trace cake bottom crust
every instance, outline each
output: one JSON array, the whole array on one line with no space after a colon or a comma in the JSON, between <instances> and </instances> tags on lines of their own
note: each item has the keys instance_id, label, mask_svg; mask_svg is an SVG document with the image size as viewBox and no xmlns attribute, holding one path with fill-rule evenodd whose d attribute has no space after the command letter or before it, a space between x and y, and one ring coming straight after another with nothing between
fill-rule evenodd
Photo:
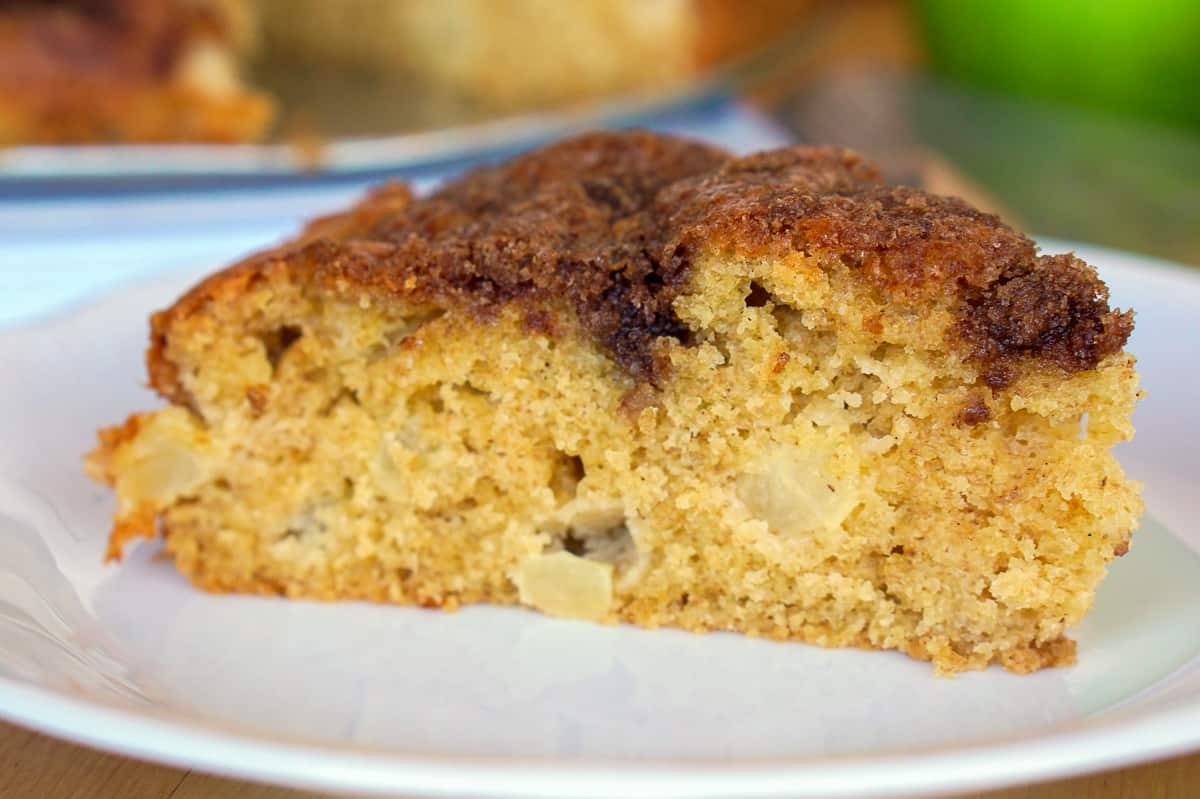
<instances>
[{"instance_id":1,"label":"cake bottom crust","mask_svg":"<svg viewBox=\"0 0 1200 799\"><path fill-rule=\"evenodd\" d=\"M647 629L669 627L695 633L736 631L747 636L817 645L827 648L853 648L876 651L895 649L917 660L936 662L938 673L945 676L964 671L981 669L995 663L1012 673L1027 674L1046 668L1071 666L1076 663L1076 642L1064 635L1052 640L1009 649L988 660L959 654L934 637L908 640L886 647L871 641L867 635L840 630L830 624L807 624L798 628L784 627L772 623L747 624L746 620L719 613L664 618L660 607L635 604L622 608L608 623L629 623ZM439 598L438 592L401 584L385 575L362 574L354 576L353 587L332 588L313 585L286 584L253 575L245 579L234 578L228 571L213 573L205 563L183 553L195 551L194 543L181 541L172 546L170 531L164 530L168 553L173 556L176 566L195 587L212 594L246 594L328 602L361 601L455 612L463 607L476 604L519 605L517 597L507 592L469 591Z\"/></svg>"}]
</instances>

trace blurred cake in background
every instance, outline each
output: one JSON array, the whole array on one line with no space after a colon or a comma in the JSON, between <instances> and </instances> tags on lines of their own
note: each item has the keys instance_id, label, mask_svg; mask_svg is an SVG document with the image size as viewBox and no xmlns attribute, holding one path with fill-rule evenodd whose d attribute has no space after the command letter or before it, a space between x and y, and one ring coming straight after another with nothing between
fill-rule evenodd
<instances>
[{"instance_id":1,"label":"blurred cake in background","mask_svg":"<svg viewBox=\"0 0 1200 799\"><path fill-rule=\"evenodd\" d=\"M322 85L348 97L334 115L380 113L365 107L382 99L403 111L433 102L453 113L419 114L444 126L463 107L488 114L556 107L595 98L646 94L682 84L783 36L814 2L809 0L489 0L0 0L0 144L151 141L254 141L269 133L278 104L290 115L312 115L304 102L319 104ZM372 82L386 82L387 91L364 103L356 88Z\"/></svg>"},{"instance_id":2,"label":"blurred cake in background","mask_svg":"<svg viewBox=\"0 0 1200 799\"><path fill-rule=\"evenodd\" d=\"M498 109L528 108L599 96L659 89L691 78L712 66L762 45L786 30L811 3L807 0L506 0L340 0L256 0L270 56L323 62L374 74L402 72Z\"/></svg>"},{"instance_id":3,"label":"blurred cake in background","mask_svg":"<svg viewBox=\"0 0 1200 799\"><path fill-rule=\"evenodd\" d=\"M273 117L273 103L267 95L249 88L239 78L239 63L253 48L255 37L254 15L242 0L0 0L0 146L24 143L56 144L101 141L206 141L229 142L253 140L265 134Z\"/></svg>"}]
</instances>

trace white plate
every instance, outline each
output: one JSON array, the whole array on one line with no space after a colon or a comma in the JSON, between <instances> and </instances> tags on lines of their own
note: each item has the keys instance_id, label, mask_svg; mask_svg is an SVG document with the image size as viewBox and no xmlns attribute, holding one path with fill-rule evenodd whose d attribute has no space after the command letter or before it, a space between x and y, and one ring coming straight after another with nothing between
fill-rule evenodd
<instances>
[{"instance_id":1,"label":"white plate","mask_svg":"<svg viewBox=\"0 0 1200 799\"><path fill-rule=\"evenodd\" d=\"M979 789L1127 764L1200 746L1200 497L1200 443L1194 422L1200 394L1195 345L1200 317L1200 274L1127 254L1080 247L1112 285L1114 301L1140 311L1133 343L1149 394L1137 413L1138 440L1121 452L1128 471L1144 479L1150 515L1128 555L1116 563L1086 621L1078 629L1080 665L1019 678L995 669L945 680L901 654L827 650L723 635L703 636L557 621L514 609L470 608L454 614L403 608L207 595L192 589L145 545L119 567L100 564L112 497L83 477L79 462L97 427L157 402L141 385L147 316L198 277L197 263L234 255L247 236L224 240L215 233L204 249L192 237L156 239L155 264L177 270L56 318L0 333L0 641L0 717L93 746L185 767L321 790L432 796L893 796ZM148 257L135 240L80 236L54 244L65 264ZM0 243L0 264L19 269L13 249Z\"/></svg>"},{"instance_id":2,"label":"white plate","mask_svg":"<svg viewBox=\"0 0 1200 799\"><path fill-rule=\"evenodd\" d=\"M397 170L409 171L472 160L482 153L508 152L597 127L634 127L665 120L685 126L718 112L728 94L726 84L714 80L639 98L585 104L559 109L480 119L444 127L398 132L333 136L322 142L318 175L346 175ZM176 180L199 178L211 183L214 177L226 181L232 177L262 178L312 176L311 156L291 141L237 144L148 144L30 145L9 148L0 153L0 189L8 182L42 180L106 181L116 183L131 179ZM387 96L373 100L387 105Z\"/></svg>"}]
</instances>

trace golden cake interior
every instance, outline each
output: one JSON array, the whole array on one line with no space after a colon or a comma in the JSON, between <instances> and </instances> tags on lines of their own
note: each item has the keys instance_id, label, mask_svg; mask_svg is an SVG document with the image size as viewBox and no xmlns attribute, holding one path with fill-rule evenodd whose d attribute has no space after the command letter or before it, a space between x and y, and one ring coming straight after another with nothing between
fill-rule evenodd
<instances>
[{"instance_id":1,"label":"golden cake interior","mask_svg":"<svg viewBox=\"0 0 1200 799\"><path fill-rule=\"evenodd\" d=\"M1119 349L1076 371L1034 357L1010 360L1006 380L989 380L969 350L958 344L963 299L952 292L881 292L846 253L818 248L754 248L726 235L697 239L670 305L686 333L653 338L654 373L627 368L590 334L568 301L494 302L485 309L413 289L422 277L376 261L404 257L381 242L380 219L410 214L415 201L393 186L343 215L316 222L298 240L212 277L155 320L150 378L172 404L104 431L88 468L115 488L119 504L109 555L118 556L134 537L161 535L177 567L202 589L324 599L358 599L452 609L471 602L518 603L566 618L747 633L824 645L898 649L950 672L998 663L1017 673L1073 661L1074 646L1064 633L1086 613L1109 561L1125 551L1141 510L1137 483L1127 480L1109 448L1132 435L1130 417L1138 392L1133 357ZM1060 267L1093 273L1079 261L1059 259Z\"/></svg>"}]
</instances>

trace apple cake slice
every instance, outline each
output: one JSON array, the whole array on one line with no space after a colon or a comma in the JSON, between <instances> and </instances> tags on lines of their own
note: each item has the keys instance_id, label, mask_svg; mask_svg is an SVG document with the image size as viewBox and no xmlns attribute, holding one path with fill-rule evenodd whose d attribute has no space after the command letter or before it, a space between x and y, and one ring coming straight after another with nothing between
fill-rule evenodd
<instances>
[{"instance_id":1,"label":"apple cake slice","mask_svg":"<svg viewBox=\"0 0 1200 799\"><path fill-rule=\"evenodd\" d=\"M450 114L459 123L479 115L466 113L475 106L496 111L530 109L602 97L660 92L742 59L781 39L811 12L812 0L570 0L440 0L431 3L412 0L0 0L0 146L100 142L241 142L262 139L273 121L275 103L285 98L302 113L330 111L329 88L314 88L308 78L327 75L340 90L351 71L353 83L371 86L370 98L392 93L414 123ZM260 89L247 86L240 74L248 69L259 74ZM333 105L352 112L362 97Z\"/></svg>"},{"instance_id":2,"label":"apple cake slice","mask_svg":"<svg viewBox=\"0 0 1200 799\"><path fill-rule=\"evenodd\" d=\"M1111 309L1096 271L1072 255L1039 255L1032 241L960 201L881 183L872 167L845 150L799 147L738 158L701 144L644 133L596 133L473 172L420 199L398 184L383 187L343 214L315 221L295 240L211 276L152 319L149 382L170 404L101 432L90 473L115 487L118 506L108 554L114 559L139 536L161 536L177 567L202 589L324 599L360 599L452 609L471 602L519 603L559 616L743 633L826 645L898 649L950 672L998 663L1017 673L1073 661L1074 646L1064 633L1086 613L1109 561L1125 552L1141 510L1138 485L1125 477L1109 448L1132 435L1130 416L1139 392L1133 357L1123 351L1133 315Z\"/></svg>"}]
</instances>

